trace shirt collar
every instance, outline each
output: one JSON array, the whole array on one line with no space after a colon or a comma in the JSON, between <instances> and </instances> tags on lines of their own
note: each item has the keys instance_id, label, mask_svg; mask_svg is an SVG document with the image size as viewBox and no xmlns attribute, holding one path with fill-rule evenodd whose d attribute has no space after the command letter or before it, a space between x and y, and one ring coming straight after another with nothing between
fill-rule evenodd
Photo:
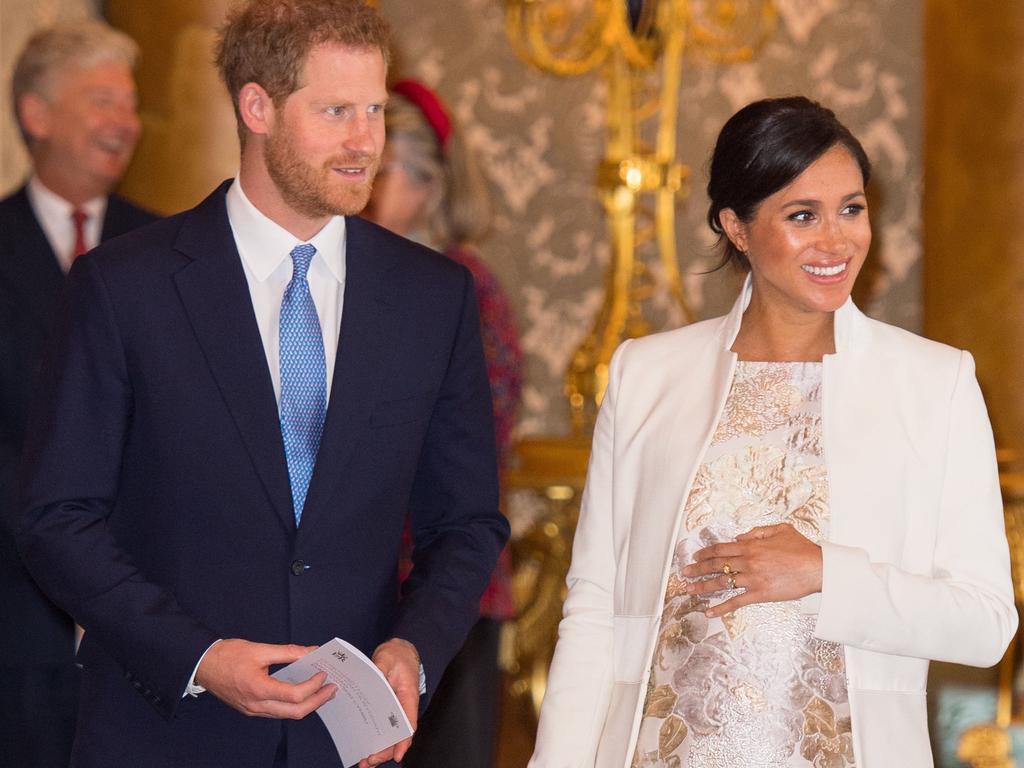
<instances>
[{"instance_id":1,"label":"shirt collar","mask_svg":"<svg viewBox=\"0 0 1024 768\"><path fill-rule=\"evenodd\" d=\"M236 178L227 191L226 204L229 221L241 257L257 280L263 282L288 258L292 249L301 242L293 235L261 212L249 199L242 188L240 180ZM323 228L307 242L316 248L317 254L338 282L344 283L346 268L345 252L346 218L334 215Z\"/></svg>"},{"instance_id":2,"label":"shirt collar","mask_svg":"<svg viewBox=\"0 0 1024 768\"><path fill-rule=\"evenodd\" d=\"M33 207L39 215L69 220L76 207L84 211L91 219L102 220L106 205L106 196L98 196L77 207L46 187L34 173L29 179L27 185L27 193Z\"/></svg>"}]
</instances>

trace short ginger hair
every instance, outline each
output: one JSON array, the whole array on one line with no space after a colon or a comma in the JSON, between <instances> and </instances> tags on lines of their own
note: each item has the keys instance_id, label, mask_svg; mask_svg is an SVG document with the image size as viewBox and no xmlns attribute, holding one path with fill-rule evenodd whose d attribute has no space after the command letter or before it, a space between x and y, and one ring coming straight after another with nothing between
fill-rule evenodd
<instances>
[{"instance_id":1,"label":"short ginger hair","mask_svg":"<svg viewBox=\"0 0 1024 768\"><path fill-rule=\"evenodd\" d=\"M311 49L322 44L338 44L357 49L380 49L386 64L389 60L389 28L382 16L362 0L249 0L233 6L220 30L216 51L216 64L231 96L237 119L240 139L244 142L248 132L239 110L239 92L249 82L258 83L278 106L292 93L301 87L302 70Z\"/></svg>"}]
</instances>

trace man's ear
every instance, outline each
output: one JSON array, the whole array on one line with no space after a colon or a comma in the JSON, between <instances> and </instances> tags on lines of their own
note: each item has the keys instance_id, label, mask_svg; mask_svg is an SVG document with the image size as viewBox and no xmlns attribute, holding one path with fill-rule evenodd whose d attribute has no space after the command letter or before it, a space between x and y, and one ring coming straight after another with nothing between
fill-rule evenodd
<instances>
[{"instance_id":1,"label":"man's ear","mask_svg":"<svg viewBox=\"0 0 1024 768\"><path fill-rule=\"evenodd\" d=\"M53 111L48 101L38 94L29 92L22 95L18 101L17 108L21 126L30 137L35 141L47 139L51 134L53 122Z\"/></svg>"},{"instance_id":2,"label":"man's ear","mask_svg":"<svg viewBox=\"0 0 1024 768\"><path fill-rule=\"evenodd\" d=\"M744 253L748 252L748 239L747 226L736 214L732 208L726 208L719 212L719 220L726 235L733 245L740 251Z\"/></svg>"},{"instance_id":3,"label":"man's ear","mask_svg":"<svg viewBox=\"0 0 1024 768\"><path fill-rule=\"evenodd\" d=\"M251 82L244 85L239 91L239 112L244 123L251 133L257 135L266 135L272 130L276 116L274 102L263 87L256 83Z\"/></svg>"}]
</instances>

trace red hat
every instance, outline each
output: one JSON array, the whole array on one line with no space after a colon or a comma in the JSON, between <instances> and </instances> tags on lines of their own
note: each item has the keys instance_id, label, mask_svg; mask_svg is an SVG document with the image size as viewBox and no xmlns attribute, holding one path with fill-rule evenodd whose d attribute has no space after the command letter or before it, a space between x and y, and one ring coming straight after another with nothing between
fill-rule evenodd
<instances>
[{"instance_id":1,"label":"red hat","mask_svg":"<svg viewBox=\"0 0 1024 768\"><path fill-rule=\"evenodd\" d=\"M451 119L445 107L436 93L420 81L412 79L404 79L394 83L391 90L403 96L415 105L422 113L436 134L440 148L444 151L452 129Z\"/></svg>"}]
</instances>

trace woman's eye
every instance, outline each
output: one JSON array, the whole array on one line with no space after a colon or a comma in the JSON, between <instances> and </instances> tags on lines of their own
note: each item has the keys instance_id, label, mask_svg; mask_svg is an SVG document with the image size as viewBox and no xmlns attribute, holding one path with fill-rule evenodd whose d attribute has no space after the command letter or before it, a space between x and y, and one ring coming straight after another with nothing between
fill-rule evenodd
<instances>
[{"instance_id":1,"label":"woman's eye","mask_svg":"<svg viewBox=\"0 0 1024 768\"><path fill-rule=\"evenodd\" d=\"M845 215L856 216L866 210L866 206L859 204L852 204L845 207L841 212Z\"/></svg>"},{"instance_id":2,"label":"woman's eye","mask_svg":"<svg viewBox=\"0 0 1024 768\"><path fill-rule=\"evenodd\" d=\"M811 221L815 215L811 211L805 210L795 212L789 216L789 220L801 223Z\"/></svg>"}]
</instances>

